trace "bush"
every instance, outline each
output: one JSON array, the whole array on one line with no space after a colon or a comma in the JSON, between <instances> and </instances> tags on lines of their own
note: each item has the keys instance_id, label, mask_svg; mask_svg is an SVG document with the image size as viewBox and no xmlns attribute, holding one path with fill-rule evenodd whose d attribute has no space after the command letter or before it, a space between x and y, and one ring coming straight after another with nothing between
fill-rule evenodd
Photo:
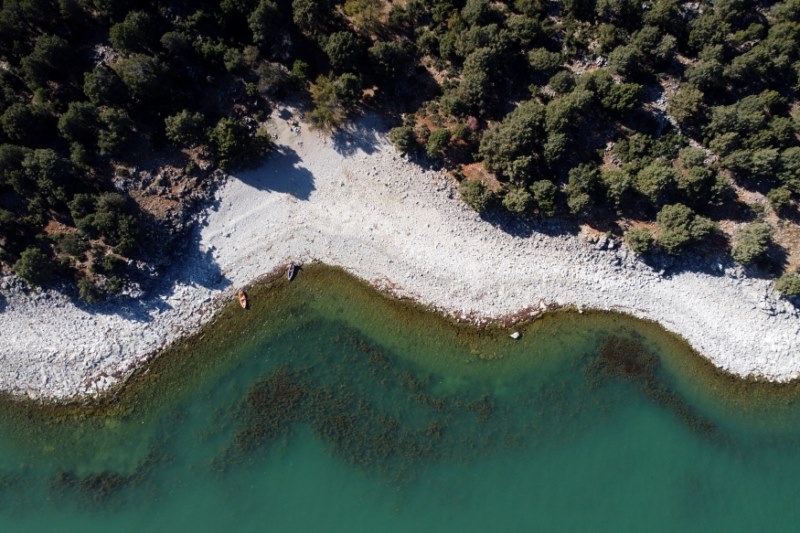
<instances>
[{"instance_id":1,"label":"bush","mask_svg":"<svg viewBox=\"0 0 800 533\"><path fill-rule=\"evenodd\" d=\"M562 70L553 75L548 81L548 85L557 93L562 95L570 92L575 86L575 77L569 70Z\"/></svg>"},{"instance_id":2,"label":"bush","mask_svg":"<svg viewBox=\"0 0 800 533\"><path fill-rule=\"evenodd\" d=\"M166 118L165 121L165 133L168 140L180 147L191 147L199 143L202 139L203 127L203 114L196 112L191 112L185 109L179 113Z\"/></svg>"},{"instance_id":3,"label":"bush","mask_svg":"<svg viewBox=\"0 0 800 533\"><path fill-rule=\"evenodd\" d=\"M79 298L83 301L89 304L93 304L100 300L100 296L93 282L87 277L81 277L77 283L79 294Z\"/></svg>"},{"instance_id":4,"label":"bush","mask_svg":"<svg viewBox=\"0 0 800 533\"><path fill-rule=\"evenodd\" d=\"M243 121L233 118L226 117L221 119L209 133L209 140L219 165L226 170L245 166L264 156L270 149L271 143L266 136L257 134L256 130L251 130Z\"/></svg>"},{"instance_id":5,"label":"bush","mask_svg":"<svg viewBox=\"0 0 800 533\"><path fill-rule=\"evenodd\" d=\"M546 216L552 216L555 214L557 189L556 185L550 180L537 180L532 184L531 189L537 206L541 213Z\"/></svg>"},{"instance_id":6,"label":"bush","mask_svg":"<svg viewBox=\"0 0 800 533\"><path fill-rule=\"evenodd\" d=\"M665 205L658 214L656 220L660 231L657 243L669 254L674 255L679 253L688 246L704 239L716 229L716 225L713 221L698 215L687 206L680 204Z\"/></svg>"},{"instance_id":7,"label":"bush","mask_svg":"<svg viewBox=\"0 0 800 533\"><path fill-rule=\"evenodd\" d=\"M449 145L451 137L450 130L444 129L438 129L432 132L429 137L426 148L427 157L434 158L440 156L444 149Z\"/></svg>"},{"instance_id":8,"label":"bush","mask_svg":"<svg viewBox=\"0 0 800 533\"><path fill-rule=\"evenodd\" d=\"M363 60L365 56L365 45L356 35L350 32L337 32L328 36L324 49L328 57L333 70L340 72L347 71L355 71Z\"/></svg>"},{"instance_id":9,"label":"bush","mask_svg":"<svg viewBox=\"0 0 800 533\"><path fill-rule=\"evenodd\" d=\"M460 185L460 190L463 200L472 208L479 213L485 211L489 206L492 196L491 191L487 190L483 183L477 180L463 180Z\"/></svg>"},{"instance_id":10,"label":"bush","mask_svg":"<svg viewBox=\"0 0 800 533\"><path fill-rule=\"evenodd\" d=\"M764 256L768 250L772 242L772 230L767 224L761 223L753 223L744 227L737 233L736 240L732 249L732 257L738 263L744 265L750 264Z\"/></svg>"},{"instance_id":11,"label":"bush","mask_svg":"<svg viewBox=\"0 0 800 533\"><path fill-rule=\"evenodd\" d=\"M767 198L772 208L777 212L779 212L789 205L792 199L792 192L786 187L779 187L768 191Z\"/></svg>"},{"instance_id":12,"label":"bush","mask_svg":"<svg viewBox=\"0 0 800 533\"><path fill-rule=\"evenodd\" d=\"M38 248L32 246L25 249L20 255L19 259L14 263L13 268L14 272L31 286L40 286L48 281L52 273L52 265L49 257Z\"/></svg>"},{"instance_id":13,"label":"bush","mask_svg":"<svg viewBox=\"0 0 800 533\"><path fill-rule=\"evenodd\" d=\"M404 154L409 154L415 152L419 147L414 129L410 126L402 126L391 129L389 133L389 138L393 143L397 150Z\"/></svg>"},{"instance_id":14,"label":"bush","mask_svg":"<svg viewBox=\"0 0 800 533\"><path fill-rule=\"evenodd\" d=\"M633 228L627 231L624 236L626 242L631 250L638 255L644 255L650 251L654 240L652 234L649 229L642 227L637 228Z\"/></svg>"},{"instance_id":15,"label":"bush","mask_svg":"<svg viewBox=\"0 0 800 533\"><path fill-rule=\"evenodd\" d=\"M312 99L314 106L312 110L307 113L307 118L312 124L315 127L325 131L333 131L339 128L345 121L345 111L337 95L337 90L336 85L332 79L326 76L319 76L311 90Z\"/></svg>"},{"instance_id":16,"label":"bush","mask_svg":"<svg viewBox=\"0 0 800 533\"><path fill-rule=\"evenodd\" d=\"M530 208L533 198L531 194L522 187L516 187L509 190L504 197L502 201L503 206L510 212L517 214L525 213Z\"/></svg>"},{"instance_id":17,"label":"bush","mask_svg":"<svg viewBox=\"0 0 800 533\"><path fill-rule=\"evenodd\" d=\"M635 188L652 203L657 206L661 204L667 197L672 190L679 178L677 171L672 167L670 163L659 158L643 168L637 174L635 178Z\"/></svg>"},{"instance_id":18,"label":"bush","mask_svg":"<svg viewBox=\"0 0 800 533\"><path fill-rule=\"evenodd\" d=\"M786 272L775 282L775 288L782 296L789 298L794 298L800 296L800 273L796 272Z\"/></svg>"}]
</instances>

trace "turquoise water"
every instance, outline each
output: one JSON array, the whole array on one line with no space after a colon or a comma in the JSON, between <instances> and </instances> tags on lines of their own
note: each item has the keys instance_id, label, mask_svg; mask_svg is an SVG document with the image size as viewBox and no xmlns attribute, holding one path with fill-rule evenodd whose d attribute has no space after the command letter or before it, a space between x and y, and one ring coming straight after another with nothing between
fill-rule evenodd
<instances>
[{"instance_id":1,"label":"turquoise water","mask_svg":"<svg viewBox=\"0 0 800 533\"><path fill-rule=\"evenodd\" d=\"M694 530L796 529L800 513L795 496L800 488L800 416L796 388L749 383L718 375L683 344L651 324L616 315L561 313L523 326L523 339L513 342L504 328L478 331L382 297L337 270L318 267L303 273L294 284L281 281L251 291L252 309L244 313L233 305L200 335L167 353L111 401L93 406L35 406L6 402L0 428L0 528L4 531L220 531L341 531Z\"/></svg>"}]
</instances>

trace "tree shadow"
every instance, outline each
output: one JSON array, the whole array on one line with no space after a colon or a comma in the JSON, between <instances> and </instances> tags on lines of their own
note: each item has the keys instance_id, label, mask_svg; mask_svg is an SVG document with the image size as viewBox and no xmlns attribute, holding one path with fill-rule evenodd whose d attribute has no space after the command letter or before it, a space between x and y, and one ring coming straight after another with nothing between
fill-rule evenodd
<instances>
[{"instance_id":1,"label":"tree shadow","mask_svg":"<svg viewBox=\"0 0 800 533\"><path fill-rule=\"evenodd\" d=\"M300 200L308 200L311 194L316 188L314 184L314 176L309 170L301 166L301 160L296 151L287 146L279 146L270 157L268 163L254 169L242 171L236 175L237 179L259 190L288 194Z\"/></svg>"},{"instance_id":2,"label":"tree shadow","mask_svg":"<svg viewBox=\"0 0 800 533\"><path fill-rule=\"evenodd\" d=\"M375 153L378 149L380 141L380 134L384 133L386 128L375 115L371 114L365 117L362 117L336 130L331 136L332 146L339 154L346 156L351 156L360 151L368 155Z\"/></svg>"},{"instance_id":3,"label":"tree shadow","mask_svg":"<svg viewBox=\"0 0 800 533\"><path fill-rule=\"evenodd\" d=\"M213 256L213 250L204 249L201 243L201 224L196 224L188 233L187 238L176 237L173 242L184 243L175 247L169 254L166 264L181 264L178 268L167 268L164 277L154 276L141 280L142 290L140 294L115 296L99 303L91 304L81 301L76 297L72 298L76 306L92 314L117 315L127 320L137 322L151 322L157 319L159 314L174 309L171 300L191 296L184 293L186 287L198 286L214 290L223 290L232 284L225 276Z\"/></svg>"},{"instance_id":4,"label":"tree shadow","mask_svg":"<svg viewBox=\"0 0 800 533\"><path fill-rule=\"evenodd\" d=\"M7 305L6 298L1 292L0 295L0 313L2 313L5 309Z\"/></svg>"},{"instance_id":5,"label":"tree shadow","mask_svg":"<svg viewBox=\"0 0 800 533\"><path fill-rule=\"evenodd\" d=\"M499 208L492 208L479 214L480 218L494 227L511 236L522 238L526 238L538 233L551 236L577 235L580 231L580 227L577 221L556 217L542 218L514 215Z\"/></svg>"}]
</instances>

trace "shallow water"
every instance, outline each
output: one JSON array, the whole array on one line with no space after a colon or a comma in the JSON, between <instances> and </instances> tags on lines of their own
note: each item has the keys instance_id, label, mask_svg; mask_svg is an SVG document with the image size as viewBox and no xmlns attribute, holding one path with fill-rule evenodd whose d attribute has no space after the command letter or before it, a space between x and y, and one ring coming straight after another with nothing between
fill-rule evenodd
<instances>
[{"instance_id":1,"label":"shallow water","mask_svg":"<svg viewBox=\"0 0 800 533\"><path fill-rule=\"evenodd\" d=\"M129 531L152 530L379 531L594 530L714 530L790 529L800 518L795 496L800 486L800 408L797 387L751 383L720 374L679 340L652 324L615 314L560 312L520 327L524 338L514 342L503 328L480 331L380 295L334 268L307 268L292 285L282 280L251 290L252 308L244 313L233 304L199 335L164 354L112 401L94 406L36 406L5 402L0 427L0 528L4 531Z\"/></svg>"}]
</instances>

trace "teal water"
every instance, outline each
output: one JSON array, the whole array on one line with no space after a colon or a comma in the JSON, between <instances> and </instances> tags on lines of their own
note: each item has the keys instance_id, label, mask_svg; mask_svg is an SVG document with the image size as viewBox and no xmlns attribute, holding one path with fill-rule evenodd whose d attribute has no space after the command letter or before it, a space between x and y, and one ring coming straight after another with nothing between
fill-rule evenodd
<instances>
[{"instance_id":1,"label":"teal water","mask_svg":"<svg viewBox=\"0 0 800 533\"><path fill-rule=\"evenodd\" d=\"M0 530L5 531L338 531L699 530L794 530L800 518L800 408L797 387L751 383L720 375L678 340L653 325L619 315L558 313L522 327L523 339L513 342L505 329L475 330L378 294L335 269L310 268L293 284L280 281L252 290L253 308L245 313L232 305L199 335L165 354L112 399L90 406L37 406L5 401L0 426Z\"/></svg>"}]
</instances>

